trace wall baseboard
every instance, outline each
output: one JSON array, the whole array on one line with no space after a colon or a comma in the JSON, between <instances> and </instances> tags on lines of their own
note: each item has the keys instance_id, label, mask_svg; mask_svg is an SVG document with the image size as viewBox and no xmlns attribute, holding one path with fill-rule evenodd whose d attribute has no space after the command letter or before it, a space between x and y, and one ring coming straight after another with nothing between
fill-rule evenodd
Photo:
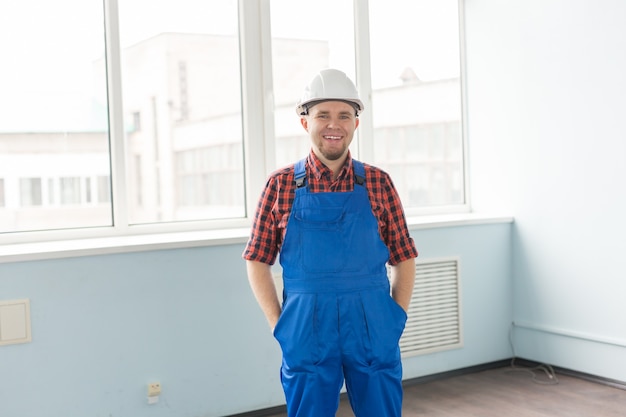
<instances>
[{"instance_id":1,"label":"wall baseboard","mask_svg":"<svg viewBox=\"0 0 626 417\"><path fill-rule=\"evenodd\" d=\"M506 359L504 360L496 361L477 365L444 372L405 380L403 381L403 385L407 386L445 379L450 377L463 375L494 369L505 367L510 364L510 359Z\"/></svg>"},{"instance_id":2,"label":"wall baseboard","mask_svg":"<svg viewBox=\"0 0 626 417\"><path fill-rule=\"evenodd\" d=\"M282 413L286 413L286 405L281 405L283 406L279 406L256 410L244 413L225 416L223 417L264 417L271 416Z\"/></svg>"}]
</instances>

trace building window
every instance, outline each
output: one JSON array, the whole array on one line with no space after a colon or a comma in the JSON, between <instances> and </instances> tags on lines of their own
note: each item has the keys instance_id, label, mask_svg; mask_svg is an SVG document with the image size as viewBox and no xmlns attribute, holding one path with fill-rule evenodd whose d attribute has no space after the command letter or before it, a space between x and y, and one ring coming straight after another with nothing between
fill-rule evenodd
<instances>
[{"instance_id":1,"label":"building window","mask_svg":"<svg viewBox=\"0 0 626 417\"><path fill-rule=\"evenodd\" d=\"M63 205L76 205L81 204L81 177L61 177L60 180L60 203Z\"/></svg>"},{"instance_id":2,"label":"building window","mask_svg":"<svg viewBox=\"0 0 626 417\"><path fill-rule=\"evenodd\" d=\"M53 206L56 204L57 200L57 196L56 187L57 183L54 178L48 178L47 181L47 187L46 191L47 199L46 197L47 205L49 206Z\"/></svg>"},{"instance_id":3,"label":"building window","mask_svg":"<svg viewBox=\"0 0 626 417\"><path fill-rule=\"evenodd\" d=\"M186 62L182 61L178 63L178 78L179 98L178 109L179 115L178 120L180 121L187 120L189 116L188 91L188 87L187 66Z\"/></svg>"},{"instance_id":4,"label":"building window","mask_svg":"<svg viewBox=\"0 0 626 417\"><path fill-rule=\"evenodd\" d=\"M19 182L20 184L20 205L23 207L42 206L42 191L41 178L21 178Z\"/></svg>"},{"instance_id":5,"label":"building window","mask_svg":"<svg viewBox=\"0 0 626 417\"><path fill-rule=\"evenodd\" d=\"M212 147L181 152L177 154L177 177L178 189L177 204L179 211L176 216L180 220L184 220L193 213L200 211L207 213L213 218L225 218L232 217L234 212L240 211L240 215L243 215L244 197L243 192L233 192L242 181L241 149L238 143L217 145Z\"/></svg>"},{"instance_id":6,"label":"building window","mask_svg":"<svg viewBox=\"0 0 626 417\"><path fill-rule=\"evenodd\" d=\"M131 117L132 123L132 127L131 132L136 132L141 130L141 113L137 111L138 112L132 112Z\"/></svg>"}]
</instances>

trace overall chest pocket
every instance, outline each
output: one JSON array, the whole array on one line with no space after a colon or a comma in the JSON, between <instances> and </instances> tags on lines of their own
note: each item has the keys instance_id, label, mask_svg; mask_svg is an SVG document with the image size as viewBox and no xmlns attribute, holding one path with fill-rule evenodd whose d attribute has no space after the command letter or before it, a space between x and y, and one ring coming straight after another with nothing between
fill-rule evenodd
<instances>
[{"instance_id":1,"label":"overall chest pocket","mask_svg":"<svg viewBox=\"0 0 626 417\"><path fill-rule=\"evenodd\" d=\"M323 208L312 208L302 209L295 212L295 217L300 227L300 248L304 271L315 273L328 273L345 271L348 260L350 240L350 231L354 216L348 213L341 207L327 207Z\"/></svg>"}]
</instances>

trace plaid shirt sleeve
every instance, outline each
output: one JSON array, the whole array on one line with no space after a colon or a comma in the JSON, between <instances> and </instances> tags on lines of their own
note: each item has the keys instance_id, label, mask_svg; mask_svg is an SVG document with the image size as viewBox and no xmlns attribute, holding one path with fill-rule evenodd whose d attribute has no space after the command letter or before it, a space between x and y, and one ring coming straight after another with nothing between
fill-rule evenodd
<instances>
[{"instance_id":1,"label":"plaid shirt sleeve","mask_svg":"<svg viewBox=\"0 0 626 417\"><path fill-rule=\"evenodd\" d=\"M258 202L251 229L251 233L244 251L242 257L247 260L262 262L271 265L275 263L282 241L295 193L294 176L292 166L279 170L270 175Z\"/></svg>"},{"instance_id":2,"label":"plaid shirt sleeve","mask_svg":"<svg viewBox=\"0 0 626 417\"><path fill-rule=\"evenodd\" d=\"M396 265L401 262L419 256L414 241L410 236L403 208L399 196L390 176L384 171L367 164L364 164L366 168L366 182L372 208L374 214L378 221L380 234L383 240L388 247L390 254L389 264Z\"/></svg>"}]
</instances>

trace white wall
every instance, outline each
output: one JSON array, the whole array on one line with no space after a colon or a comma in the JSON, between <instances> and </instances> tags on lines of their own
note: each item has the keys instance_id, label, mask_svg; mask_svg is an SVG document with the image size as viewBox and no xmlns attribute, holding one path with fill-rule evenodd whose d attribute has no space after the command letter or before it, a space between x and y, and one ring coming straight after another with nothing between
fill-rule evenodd
<instances>
[{"instance_id":1,"label":"white wall","mask_svg":"<svg viewBox=\"0 0 626 417\"><path fill-rule=\"evenodd\" d=\"M623 124L626 113L626 2L619 0L466 0L468 101L471 183L474 208L480 212L503 210L515 217L513 240L514 256L514 310L516 355L626 382L626 305L623 301L626 285L623 266L626 225L626 135Z\"/></svg>"}]
</instances>

